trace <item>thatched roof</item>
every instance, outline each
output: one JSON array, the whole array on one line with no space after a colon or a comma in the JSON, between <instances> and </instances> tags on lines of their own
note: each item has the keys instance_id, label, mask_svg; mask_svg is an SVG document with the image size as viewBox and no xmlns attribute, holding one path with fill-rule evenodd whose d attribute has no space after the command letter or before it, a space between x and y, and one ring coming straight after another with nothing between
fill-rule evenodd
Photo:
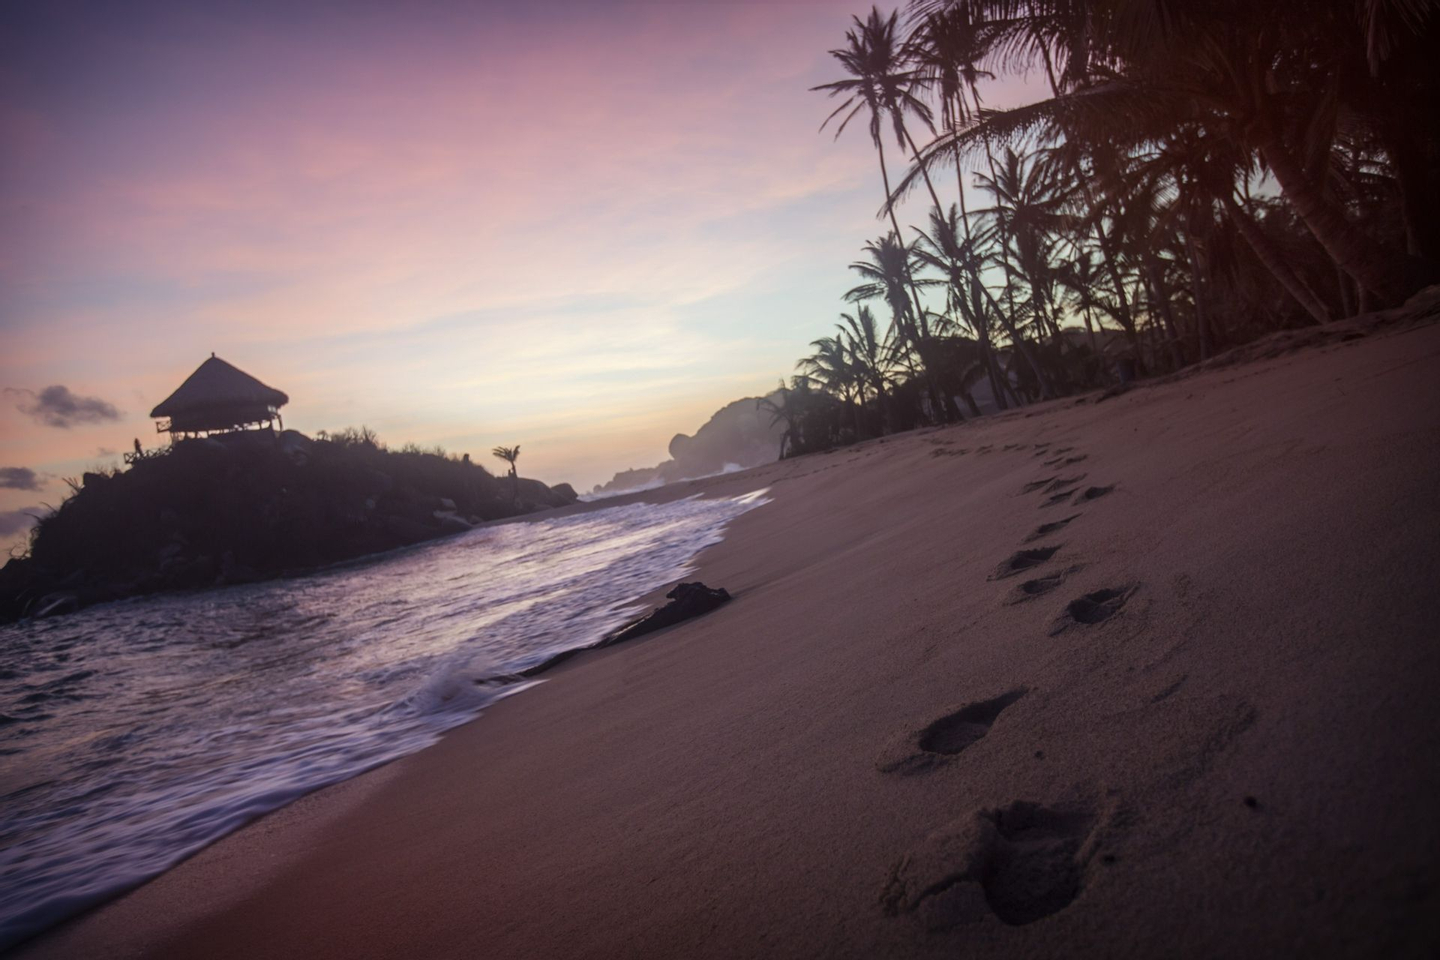
<instances>
[{"instance_id":1,"label":"thatched roof","mask_svg":"<svg viewBox=\"0 0 1440 960\"><path fill-rule=\"evenodd\" d=\"M184 418L197 413L208 413L228 408L277 408L287 403L289 398L285 393L270 387L212 354L167 398L152 410L150 417Z\"/></svg>"}]
</instances>

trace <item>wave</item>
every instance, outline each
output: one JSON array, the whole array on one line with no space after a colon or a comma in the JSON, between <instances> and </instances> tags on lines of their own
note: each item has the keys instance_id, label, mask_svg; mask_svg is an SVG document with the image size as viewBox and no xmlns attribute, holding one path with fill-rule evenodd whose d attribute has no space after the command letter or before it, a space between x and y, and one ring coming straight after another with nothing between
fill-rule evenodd
<instances>
[{"instance_id":1,"label":"wave","mask_svg":"<svg viewBox=\"0 0 1440 960\"><path fill-rule=\"evenodd\" d=\"M767 500L760 491L747 497L619 506L584 514L492 527L302 579L135 600L80 611L69 617L0 627L11 673L0 680L0 701L17 705L27 694L44 694L44 713L8 707L1 727L0 822L0 951L74 914L131 888L242 825L304 794L421 749L497 701L542 681L516 677L573 649L597 644L635 613L633 600L686 575L697 552L721 539L726 523Z\"/></svg>"}]
</instances>

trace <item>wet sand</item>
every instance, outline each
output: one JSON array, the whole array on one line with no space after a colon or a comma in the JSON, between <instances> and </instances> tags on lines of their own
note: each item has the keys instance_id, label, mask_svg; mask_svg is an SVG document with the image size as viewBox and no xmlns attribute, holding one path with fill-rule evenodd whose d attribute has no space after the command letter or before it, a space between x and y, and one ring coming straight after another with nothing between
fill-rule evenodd
<instances>
[{"instance_id":1,"label":"wet sand","mask_svg":"<svg viewBox=\"0 0 1440 960\"><path fill-rule=\"evenodd\" d=\"M774 501L745 515L699 561L698 578L736 598L700 620L572 660L430 749L269 815L127 896L30 944L22 957L879 957L1430 956L1440 942L1440 593L1440 327L1430 322L1372 333L1336 326L1303 351L1273 342L1230 364L1105 400L1073 398L956 427L920 432L641 495L738 494L769 486Z\"/></svg>"}]
</instances>

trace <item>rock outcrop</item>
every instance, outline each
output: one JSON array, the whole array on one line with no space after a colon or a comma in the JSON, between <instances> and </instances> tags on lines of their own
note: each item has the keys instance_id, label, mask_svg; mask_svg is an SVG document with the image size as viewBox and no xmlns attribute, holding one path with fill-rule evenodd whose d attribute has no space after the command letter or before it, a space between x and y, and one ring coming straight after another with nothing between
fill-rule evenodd
<instances>
[{"instance_id":1,"label":"rock outcrop","mask_svg":"<svg viewBox=\"0 0 1440 960\"><path fill-rule=\"evenodd\" d=\"M772 423L772 416L759 408L759 398L747 398L729 403L713 415L693 436L678 433L670 442L668 450L671 458L653 467L633 469L619 472L607 484L595 486L592 493L616 493L716 474L731 469L742 469L773 462L778 459L782 428Z\"/></svg>"},{"instance_id":2,"label":"rock outcrop","mask_svg":"<svg viewBox=\"0 0 1440 960\"><path fill-rule=\"evenodd\" d=\"M577 499L567 484L553 489L534 479L496 478L476 464L431 453L391 451L370 442L310 439L291 430L280 434L253 432L179 442L163 455L144 457L120 474L87 473L76 493L36 527L28 557L12 560L0 570L0 622L43 613L53 615L93 603L157 591L239 583L288 574L468 530L476 523L568 505Z\"/></svg>"}]
</instances>

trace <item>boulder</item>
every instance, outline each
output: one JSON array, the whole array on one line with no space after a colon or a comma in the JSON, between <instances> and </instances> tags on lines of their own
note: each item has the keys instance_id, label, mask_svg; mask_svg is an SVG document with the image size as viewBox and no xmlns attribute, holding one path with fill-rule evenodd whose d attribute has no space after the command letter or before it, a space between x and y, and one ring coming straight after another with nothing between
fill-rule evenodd
<instances>
[{"instance_id":1,"label":"boulder","mask_svg":"<svg viewBox=\"0 0 1440 960\"><path fill-rule=\"evenodd\" d=\"M713 589L700 582L688 582L679 584L666 594L670 602L627 626L604 643L607 644L620 642L668 627L712 610L731 599L730 594L724 588Z\"/></svg>"}]
</instances>

